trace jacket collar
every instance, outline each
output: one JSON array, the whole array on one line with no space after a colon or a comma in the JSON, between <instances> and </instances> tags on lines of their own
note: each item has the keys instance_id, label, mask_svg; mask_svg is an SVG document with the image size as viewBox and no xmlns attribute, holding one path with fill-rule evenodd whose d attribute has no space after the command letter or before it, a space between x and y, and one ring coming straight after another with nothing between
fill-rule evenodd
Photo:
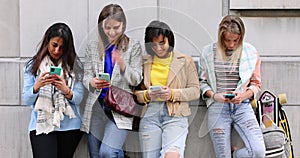
<instances>
[{"instance_id":1,"label":"jacket collar","mask_svg":"<svg viewBox=\"0 0 300 158\"><path fill-rule=\"evenodd\" d=\"M173 52L173 60L171 62L169 74L168 81L168 87L169 85L184 65L185 63L185 55L177 52ZM150 85L150 74L153 60L153 56L147 55L143 57L144 65L144 75L147 76L144 81L145 85Z\"/></svg>"}]
</instances>

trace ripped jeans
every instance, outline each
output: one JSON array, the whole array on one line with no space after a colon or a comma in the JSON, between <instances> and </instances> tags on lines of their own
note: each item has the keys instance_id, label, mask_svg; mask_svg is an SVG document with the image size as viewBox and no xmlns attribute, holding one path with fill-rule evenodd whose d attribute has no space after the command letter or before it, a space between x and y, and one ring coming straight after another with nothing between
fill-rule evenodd
<instances>
[{"instance_id":1,"label":"ripped jeans","mask_svg":"<svg viewBox=\"0 0 300 158\"><path fill-rule=\"evenodd\" d=\"M224 103L220 103L216 102L211 105L208 109L208 127L210 131L210 136L213 143L215 154L217 158L232 158L230 157L239 158L263 158L265 155L265 147L262 134L261 129L259 125L249 101L247 100L240 104ZM231 154L231 130L232 126L235 129L243 141L245 145L243 148L236 150Z\"/></svg>"},{"instance_id":2,"label":"ripped jeans","mask_svg":"<svg viewBox=\"0 0 300 158\"><path fill-rule=\"evenodd\" d=\"M185 144L188 132L188 118L180 116L176 117L169 116L168 113L167 107L165 102L152 102L147 106L147 110L145 114L140 123L140 128L139 134L141 147L143 158L163 158L167 152L175 152L180 153L180 158L184 158Z\"/></svg>"}]
</instances>

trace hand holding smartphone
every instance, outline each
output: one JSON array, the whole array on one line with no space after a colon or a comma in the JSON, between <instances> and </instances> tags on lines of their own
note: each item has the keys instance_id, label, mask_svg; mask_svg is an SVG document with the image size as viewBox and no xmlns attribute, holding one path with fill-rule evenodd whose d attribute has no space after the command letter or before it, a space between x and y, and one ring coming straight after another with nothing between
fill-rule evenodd
<instances>
[{"instance_id":1,"label":"hand holding smartphone","mask_svg":"<svg viewBox=\"0 0 300 158\"><path fill-rule=\"evenodd\" d=\"M51 66L50 67L49 75L55 75L60 76L61 74L62 68L61 67ZM59 80L58 76L57 78L56 76L55 80Z\"/></svg>"},{"instance_id":2,"label":"hand holding smartphone","mask_svg":"<svg viewBox=\"0 0 300 158\"><path fill-rule=\"evenodd\" d=\"M99 73L98 75L98 79L103 80L107 80L105 81L110 82L110 77L109 73Z\"/></svg>"},{"instance_id":3,"label":"hand holding smartphone","mask_svg":"<svg viewBox=\"0 0 300 158\"><path fill-rule=\"evenodd\" d=\"M235 97L235 94L231 93L224 94L224 97L227 98L231 99Z\"/></svg>"},{"instance_id":4,"label":"hand holding smartphone","mask_svg":"<svg viewBox=\"0 0 300 158\"><path fill-rule=\"evenodd\" d=\"M149 89L151 92L157 92L162 91L162 86L150 86Z\"/></svg>"},{"instance_id":5,"label":"hand holding smartphone","mask_svg":"<svg viewBox=\"0 0 300 158\"><path fill-rule=\"evenodd\" d=\"M56 74L56 75L60 76L61 74L62 67L61 69L61 67L51 66L50 65L50 69L49 74L52 75Z\"/></svg>"}]
</instances>

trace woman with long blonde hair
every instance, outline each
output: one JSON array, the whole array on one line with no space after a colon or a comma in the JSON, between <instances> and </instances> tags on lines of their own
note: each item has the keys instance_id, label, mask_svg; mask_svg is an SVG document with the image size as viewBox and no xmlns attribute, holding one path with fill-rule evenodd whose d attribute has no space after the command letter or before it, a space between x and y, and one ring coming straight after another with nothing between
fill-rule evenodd
<instances>
[{"instance_id":1,"label":"woman with long blonde hair","mask_svg":"<svg viewBox=\"0 0 300 158\"><path fill-rule=\"evenodd\" d=\"M218 36L218 41L207 46L205 46L200 57L199 64L199 74L202 97L205 100L208 107L208 126L216 157L224 157L228 158L235 157L254 157L256 158L265 156L265 148L262 134L249 100L253 99L260 90L261 84L260 65L261 61L257 50L250 44L243 41L245 32L245 28L243 22L238 16L233 15L229 15L224 17L219 25ZM231 146L230 136L232 127L235 129L242 139L245 145L246 146L238 150L235 146Z\"/></svg>"},{"instance_id":2,"label":"woman with long blonde hair","mask_svg":"<svg viewBox=\"0 0 300 158\"><path fill-rule=\"evenodd\" d=\"M124 33L127 25L125 14L121 6L114 4L109 4L102 9L99 15L98 22L98 39L90 41L86 49L83 84L88 90L88 97L84 108L82 130L87 133L90 158L109 158L113 157L118 158L123 158L124 154L122 148L130 128L123 127L119 120L124 120L127 127L133 123L133 118L121 115L113 111L104 104L104 99L109 86L113 85L128 91L132 92L133 87L138 85L142 79L142 53L140 43L130 38ZM110 81L98 78L99 73L109 73Z\"/></svg>"}]
</instances>

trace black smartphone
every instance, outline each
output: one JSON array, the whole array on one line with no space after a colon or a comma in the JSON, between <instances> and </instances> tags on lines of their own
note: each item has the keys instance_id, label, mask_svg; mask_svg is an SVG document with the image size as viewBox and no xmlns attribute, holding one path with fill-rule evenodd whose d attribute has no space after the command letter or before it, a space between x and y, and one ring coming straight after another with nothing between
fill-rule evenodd
<instances>
[{"instance_id":1,"label":"black smartphone","mask_svg":"<svg viewBox=\"0 0 300 158\"><path fill-rule=\"evenodd\" d=\"M229 94L224 94L224 97L227 98L231 99L235 97L235 94L231 93L227 93Z\"/></svg>"}]
</instances>

